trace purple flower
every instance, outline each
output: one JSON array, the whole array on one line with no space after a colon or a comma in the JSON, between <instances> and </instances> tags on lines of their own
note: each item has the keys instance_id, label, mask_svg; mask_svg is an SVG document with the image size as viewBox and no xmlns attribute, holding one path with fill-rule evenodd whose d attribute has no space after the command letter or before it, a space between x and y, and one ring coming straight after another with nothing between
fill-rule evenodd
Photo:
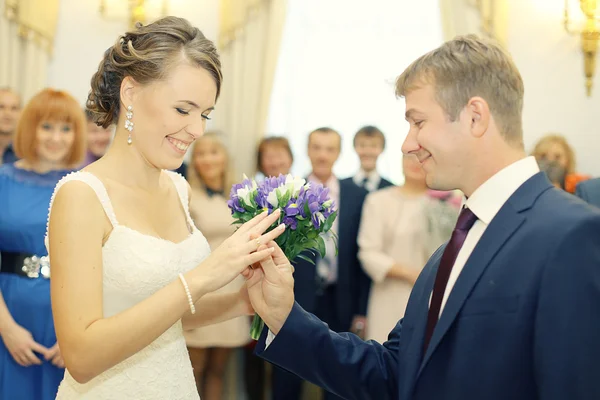
<instances>
[{"instance_id":1,"label":"purple flower","mask_svg":"<svg viewBox=\"0 0 600 400\"><path fill-rule=\"evenodd\" d=\"M288 216L295 216L299 214L301 210L300 209L298 203L297 203L292 200L291 199L285 207L284 206L284 211L287 217Z\"/></svg>"},{"instance_id":2,"label":"purple flower","mask_svg":"<svg viewBox=\"0 0 600 400\"><path fill-rule=\"evenodd\" d=\"M234 212L245 212L245 209L242 207L241 206L239 202L239 197L238 199L237 196L233 199L231 199L227 201L227 204L230 209L231 209L233 215Z\"/></svg>"},{"instance_id":3,"label":"purple flower","mask_svg":"<svg viewBox=\"0 0 600 400\"><path fill-rule=\"evenodd\" d=\"M311 219L313 226L316 230L320 230L322 223L326 220L321 212L317 212L312 214Z\"/></svg>"},{"instance_id":4,"label":"purple flower","mask_svg":"<svg viewBox=\"0 0 600 400\"><path fill-rule=\"evenodd\" d=\"M283 223L290 228L290 229L295 230L297 229L298 221L297 219L289 216L287 216L283 218Z\"/></svg>"}]
</instances>

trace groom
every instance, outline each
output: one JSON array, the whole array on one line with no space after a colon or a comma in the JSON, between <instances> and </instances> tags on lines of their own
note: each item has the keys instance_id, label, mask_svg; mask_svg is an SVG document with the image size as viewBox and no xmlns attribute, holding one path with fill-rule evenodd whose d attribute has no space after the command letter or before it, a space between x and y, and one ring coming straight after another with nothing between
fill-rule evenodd
<instances>
[{"instance_id":1,"label":"groom","mask_svg":"<svg viewBox=\"0 0 600 400\"><path fill-rule=\"evenodd\" d=\"M422 163L429 188L440 190L461 189L468 199L449 242L433 254L413 288L404 317L391 332L386 343L365 342L351 334L333 333L325 324L293 302L293 281L287 259L278 251L248 278L248 289L252 305L267 324L256 352L267 360L346 399L532 400L600 399L600 211L552 186L533 159L524 155L522 125L523 81L511 58L499 46L471 35L452 40L413 62L397 80L396 94L406 98L406 117L411 126L403 146L404 153L415 154Z\"/></svg>"}]
</instances>

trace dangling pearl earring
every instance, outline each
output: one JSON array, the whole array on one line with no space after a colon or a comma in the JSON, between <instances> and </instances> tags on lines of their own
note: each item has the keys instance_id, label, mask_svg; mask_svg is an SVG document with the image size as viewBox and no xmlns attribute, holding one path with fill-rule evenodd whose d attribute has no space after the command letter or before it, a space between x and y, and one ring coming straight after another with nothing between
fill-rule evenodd
<instances>
[{"instance_id":1,"label":"dangling pearl earring","mask_svg":"<svg viewBox=\"0 0 600 400\"><path fill-rule=\"evenodd\" d=\"M126 116L125 127L129 132L128 138L127 141L128 145L131 145L132 143L131 130L132 132L134 124L132 121L133 114L131 105L130 104L127 108L127 112Z\"/></svg>"}]
</instances>

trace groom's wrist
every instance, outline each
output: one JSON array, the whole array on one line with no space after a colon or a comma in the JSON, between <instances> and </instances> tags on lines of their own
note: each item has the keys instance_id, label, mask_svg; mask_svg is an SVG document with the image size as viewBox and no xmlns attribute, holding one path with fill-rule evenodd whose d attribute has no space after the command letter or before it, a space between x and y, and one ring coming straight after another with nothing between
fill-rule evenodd
<instances>
[{"instance_id":1,"label":"groom's wrist","mask_svg":"<svg viewBox=\"0 0 600 400\"><path fill-rule=\"evenodd\" d=\"M292 305L288 310L284 310L280 313L276 313L269 318L264 320L270 331L275 335L279 334L284 325L288 318L291 313L293 306L293 302Z\"/></svg>"}]
</instances>

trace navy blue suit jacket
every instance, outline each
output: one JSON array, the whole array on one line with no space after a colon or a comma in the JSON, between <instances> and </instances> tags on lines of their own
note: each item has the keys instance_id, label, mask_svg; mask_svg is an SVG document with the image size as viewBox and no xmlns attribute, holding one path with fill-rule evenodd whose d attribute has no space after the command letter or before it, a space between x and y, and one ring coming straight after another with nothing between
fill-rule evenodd
<instances>
[{"instance_id":1,"label":"navy blue suit jacket","mask_svg":"<svg viewBox=\"0 0 600 400\"><path fill-rule=\"evenodd\" d=\"M340 200L338 206L339 211L338 220L338 251L337 310L340 321L349 330L354 315L365 315L366 311L370 284L370 280L361 267L357 257L358 249L357 238L363 203L368 191L359 187L350 179L339 180L340 188ZM314 312L317 292L317 278L315 265L299 258L294 264L295 268L294 277L295 282L294 287L295 299L303 308L310 312ZM308 252L304 254L316 262L316 257Z\"/></svg>"},{"instance_id":2,"label":"navy blue suit jacket","mask_svg":"<svg viewBox=\"0 0 600 400\"><path fill-rule=\"evenodd\" d=\"M577 185L576 191L576 195L585 201L597 207L600 207L600 178L595 178L597 179L593 179L581 182Z\"/></svg>"},{"instance_id":3,"label":"navy blue suit jacket","mask_svg":"<svg viewBox=\"0 0 600 400\"><path fill-rule=\"evenodd\" d=\"M422 351L430 295L444 246L434 253L413 288L404 317L390 334L387 343L365 342L353 335L333 333L320 321L296 304L283 327L269 347L264 351L264 335L257 347L257 353L268 360L347 399L452 400L478 399L493 400L543 400L600 399L600 212L571 195L553 187L543 173L538 173L522 185L505 204L487 228L467 262L448 299L426 353Z\"/></svg>"}]
</instances>

